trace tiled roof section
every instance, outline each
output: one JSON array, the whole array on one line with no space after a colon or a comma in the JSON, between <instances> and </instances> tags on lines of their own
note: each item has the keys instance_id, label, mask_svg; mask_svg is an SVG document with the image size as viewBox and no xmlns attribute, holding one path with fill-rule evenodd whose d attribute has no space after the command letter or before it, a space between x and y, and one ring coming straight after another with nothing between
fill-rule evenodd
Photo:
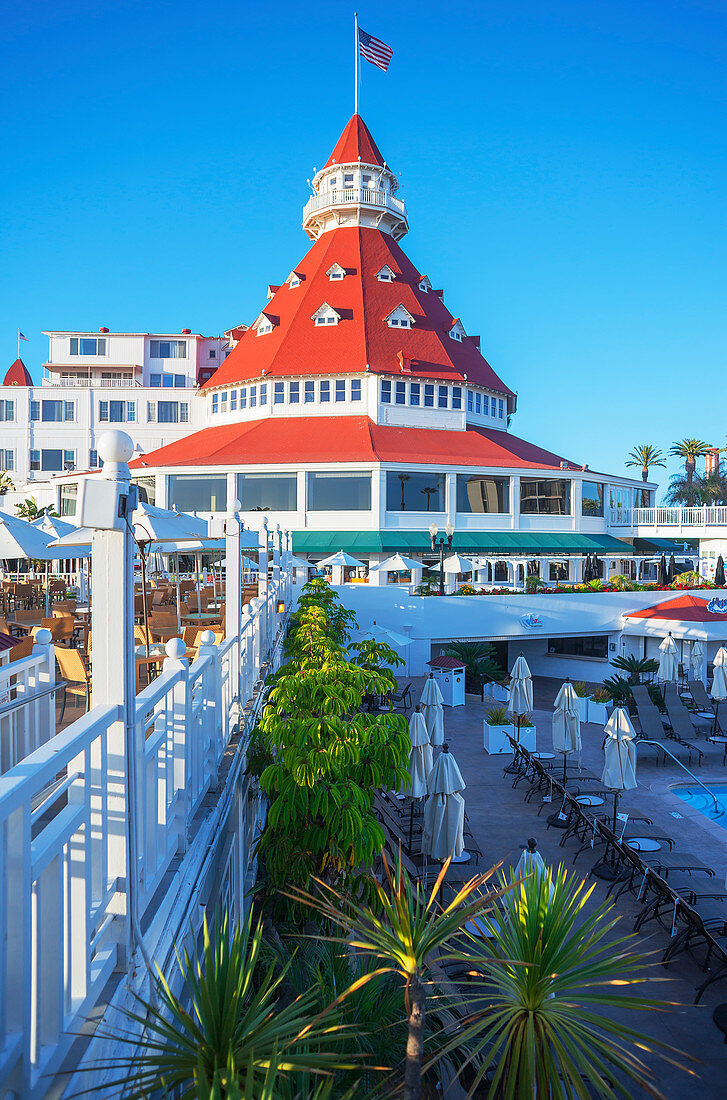
<instances>
[{"instance_id":1,"label":"tiled roof section","mask_svg":"<svg viewBox=\"0 0 727 1100\"><path fill-rule=\"evenodd\" d=\"M325 166L327 168L337 164L355 163L359 161L365 164L377 165L383 167L385 162L367 126L359 115L354 114L349 121L338 140L334 149Z\"/></svg>"},{"instance_id":2,"label":"tiled roof section","mask_svg":"<svg viewBox=\"0 0 727 1100\"><path fill-rule=\"evenodd\" d=\"M33 386L33 381L31 375L20 358L17 358L10 367L5 376L3 383L4 386Z\"/></svg>"},{"instance_id":3,"label":"tiled roof section","mask_svg":"<svg viewBox=\"0 0 727 1100\"><path fill-rule=\"evenodd\" d=\"M264 340L256 340L254 331L247 331L205 387L229 386L262 377L273 378L362 373L401 374L400 353L411 362L411 374L454 383L469 381L508 396L509 410L514 410L515 398L470 339L459 342L448 338L454 319L437 295L419 290L419 274L392 236L376 229L348 226L325 232L312 246L296 269L306 276L299 287L282 286L265 309L281 318L278 327ZM343 318L339 326L315 326L310 318L324 300L328 302ZM415 318L411 329L389 328L384 319L400 304ZM331 282L325 274L335 261L350 273L341 281ZM379 281L375 275L387 264L398 275L394 282Z\"/></svg>"},{"instance_id":4,"label":"tiled roof section","mask_svg":"<svg viewBox=\"0 0 727 1100\"><path fill-rule=\"evenodd\" d=\"M691 595L685 595L671 600L667 600L656 605L626 614L627 618L648 619L709 623L727 621L727 613L708 611L708 601Z\"/></svg>"},{"instance_id":5,"label":"tiled roof section","mask_svg":"<svg viewBox=\"0 0 727 1100\"><path fill-rule=\"evenodd\" d=\"M561 470L561 457L502 431L472 427L462 431L377 425L364 416L332 417L270 417L252 422L223 424L205 429L150 453L130 463L131 467L248 466L279 464L366 462L396 462L439 466L450 465L481 468ZM568 470L581 470L580 466L568 462Z\"/></svg>"}]
</instances>

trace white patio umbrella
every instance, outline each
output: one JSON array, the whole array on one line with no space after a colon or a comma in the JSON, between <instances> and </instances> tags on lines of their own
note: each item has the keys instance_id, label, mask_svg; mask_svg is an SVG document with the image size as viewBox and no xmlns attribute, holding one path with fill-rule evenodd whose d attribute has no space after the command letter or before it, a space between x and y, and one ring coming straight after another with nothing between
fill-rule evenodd
<instances>
[{"instance_id":1,"label":"white patio umbrella","mask_svg":"<svg viewBox=\"0 0 727 1100\"><path fill-rule=\"evenodd\" d=\"M443 721L443 698L440 688L431 672L425 683L420 701L422 706L425 722L430 738L431 745L436 747L443 744L444 740Z\"/></svg>"},{"instance_id":2,"label":"white patio umbrella","mask_svg":"<svg viewBox=\"0 0 727 1100\"><path fill-rule=\"evenodd\" d=\"M427 779L428 795L424 812L423 852L440 861L450 858L460 861L470 857L464 850L464 820L465 802L460 792L465 789L465 784L456 762L445 743Z\"/></svg>"},{"instance_id":3,"label":"white patio umbrella","mask_svg":"<svg viewBox=\"0 0 727 1100\"><path fill-rule=\"evenodd\" d=\"M294 555L291 555L289 561L291 568L309 570L313 568L312 563Z\"/></svg>"},{"instance_id":4,"label":"white patio umbrella","mask_svg":"<svg viewBox=\"0 0 727 1100\"><path fill-rule=\"evenodd\" d=\"M695 680L701 680L703 673L703 664L705 652L704 645L700 640L696 640L692 646L690 656L690 665L693 676Z\"/></svg>"},{"instance_id":5,"label":"white patio umbrella","mask_svg":"<svg viewBox=\"0 0 727 1100\"><path fill-rule=\"evenodd\" d=\"M521 856L513 872L512 881L517 881L526 879L529 875L534 875L539 879L545 874L547 874L547 867L541 855L537 850L537 843L535 838L529 838L526 847ZM505 897L509 897L506 893Z\"/></svg>"},{"instance_id":6,"label":"white patio umbrella","mask_svg":"<svg viewBox=\"0 0 727 1100\"><path fill-rule=\"evenodd\" d=\"M678 650L675 642L670 632L662 641L659 646L660 655L659 660L659 667L657 677L660 682L671 682L676 681L678 674Z\"/></svg>"},{"instance_id":7,"label":"white patio umbrella","mask_svg":"<svg viewBox=\"0 0 727 1100\"><path fill-rule=\"evenodd\" d=\"M581 751L580 714L580 706L578 698L570 681L566 680L559 691L554 702L554 713L552 723L552 737L554 750L563 754L563 784L565 788L567 781L567 756L571 753Z\"/></svg>"},{"instance_id":8,"label":"white patio umbrella","mask_svg":"<svg viewBox=\"0 0 727 1100\"><path fill-rule=\"evenodd\" d=\"M532 680L530 670L522 653L518 657L511 671L511 677L509 689L509 710L517 719L517 741L520 742L520 725L522 716L531 714L533 709L533 697Z\"/></svg>"},{"instance_id":9,"label":"white patio umbrella","mask_svg":"<svg viewBox=\"0 0 727 1100\"><path fill-rule=\"evenodd\" d=\"M472 573L476 567L474 562L468 558L461 556L458 554L454 554L444 559L444 573L457 574L461 574ZM439 571L440 567L438 563L430 568Z\"/></svg>"},{"instance_id":10,"label":"white patio umbrella","mask_svg":"<svg viewBox=\"0 0 727 1100\"><path fill-rule=\"evenodd\" d=\"M716 667L722 665L727 664L727 649L724 647L720 647L717 651L714 658L713 662L713 666Z\"/></svg>"},{"instance_id":11,"label":"white patio umbrella","mask_svg":"<svg viewBox=\"0 0 727 1100\"><path fill-rule=\"evenodd\" d=\"M340 549L339 551L318 563L318 568L339 567L363 567L365 563Z\"/></svg>"},{"instance_id":12,"label":"white patio umbrella","mask_svg":"<svg viewBox=\"0 0 727 1100\"><path fill-rule=\"evenodd\" d=\"M604 769L602 775L602 783L614 793L613 821L612 826L614 835L616 835L618 799L622 791L637 788L636 773L637 755L634 741L636 734L625 707L620 706L615 708L604 728L606 736L604 743ZM611 877L615 872L612 865L601 863L599 867L603 877Z\"/></svg>"},{"instance_id":13,"label":"white patio umbrella","mask_svg":"<svg viewBox=\"0 0 727 1100\"><path fill-rule=\"evenodd\" d=\"M428 733L420 705L417 705L409 721L409 728L411 747L409 758L409 771L411 778L411 784L402 792L411 798L409 840L409 850L412 845L414 801L427 796L427 778L433 767L433 755Z\"/></svg>"},{"instance_id":14,"label":"white patio umbrella","mask_svg":"<svg viewBox=\"0 0 727 1100\"><path fill-rule=\"evenodd\" d=\"M409 572L416 569L423 569L423 563L397 553L377 565L370 567L370 570L385 572Z\"/></svg>"},{"instance_id":15,"label":"white patio umbrella","mask_svg":"<svg viewBox=\"0 0 727 1100\"><path fill-rule=\"evenodd\" d=\"M720 703L727 699L727 665L724 664L714 665L714 674L710 694L715 703L714 732L716 733L719 727L718 722L718 711Z\"/></svg>"}]
</instances>

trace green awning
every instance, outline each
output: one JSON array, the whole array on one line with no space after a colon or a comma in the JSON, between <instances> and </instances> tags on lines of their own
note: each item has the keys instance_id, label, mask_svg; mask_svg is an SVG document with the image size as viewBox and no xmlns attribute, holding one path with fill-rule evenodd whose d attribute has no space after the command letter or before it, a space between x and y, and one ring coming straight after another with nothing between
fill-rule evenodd
<instances>
[{"instance_id":1,"label":"green awning","mask_svg":"<svg viewBox=\"0 0 727 1100\"><path fill-rule=\"evenodd\" d=\"M684 541L676 541L672 539L660 538L634 538L634 552L651 554L655 553L678 554L684 554Z\"/></svg>"},{"instance_id":2,"label":"green awning","mask_svg":"<svg viewBox=\"0 0 727 1100\"><path fill-rule=\"evenodd\" d=\"M631 544L609 535L600 534L498 531L480 532L455 532L454 547L457 552L490 555L502 554L506 556L574 555L591 553L630 556L635 552ZM428 531L307 531L293 532L293 553L333 553L341 549L353 555L378 553L431 553L431 543Z\"/></svg>"}]
</instances>

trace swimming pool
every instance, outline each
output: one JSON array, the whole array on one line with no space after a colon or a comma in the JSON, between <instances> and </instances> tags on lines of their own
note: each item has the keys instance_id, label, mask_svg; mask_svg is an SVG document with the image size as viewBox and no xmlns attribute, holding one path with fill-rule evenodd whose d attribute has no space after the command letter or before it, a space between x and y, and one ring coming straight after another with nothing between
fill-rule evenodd
<instances>
[{"instance_id":1,"label":"swimming pool","mask_svg":"<svg viewBox=\"0 0 727 1100\"><path fill-rule=\"evenodd\" d=\"M721 826L727 830L727 783L716 783L712 784L705 784L707 790L697 785L676 786L671 789L681 800ZM719 809L708 795L707 791L716 798Z\"/></svg>"}]
</instances>

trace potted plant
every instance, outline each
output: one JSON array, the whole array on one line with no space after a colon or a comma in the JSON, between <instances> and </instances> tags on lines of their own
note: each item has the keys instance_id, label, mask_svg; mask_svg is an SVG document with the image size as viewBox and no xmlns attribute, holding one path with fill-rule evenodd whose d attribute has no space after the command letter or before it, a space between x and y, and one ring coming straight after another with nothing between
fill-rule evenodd
<instances>
[{"instance_id":1,"label":"potted plant","mask_svg":"<svg viewBox=\"0 0 727 1100\"><path fill-rule=\"evenodd\" d=\"M599 687L591 696L588 703L588 721L594 723L604 726L608 718L607 705L612 702L612 696L610 691L605 687Z\"/></svg>"},{"instance_id":2,"label":"potted plant","mask_svg":"<svg viewBox=\"0 0 727 1100\"><path fill-rule=\"evenodd\" d=\"M486 752L490 755L508 753L512 752L512 747L509 738L515 735L511 717L503 705L493 705L487 709L483 723L483 746Z\"/></svg>"},{"instance_id":3,"label":"potted plant","mask_svg":"<svg viewBox=\"0 0 727 1100\"><path fill-rule=\"evenodd\" d=\"M590 693L585 683L581 681L575 681L572 685L575 692L579 700L581 722L586 722L589 720L588 715L588 709Z\"/></svg>"},{"instance_id":4,"label":"potted plant","mask_svg":"<svg viewBox=\"0 0 727 1100\"><path fill-rule=\"evenodd\" d=\"M532 714L524 714L519 716L519 723L516 717L513 723L513 735L524 747L530 751L536 751L536 728Z\"/></svg>"},{"instance_id":5,"label":"potted plant","mask_svg":"<svg viewBox=\"0 0 727 1100\"><path fill-rule=\"evenodd\" d=\"M509 681L509 677L505 676L502 680L496 679L486 679L483 686L483 698L489 697L498 703L508 703L509 699L509 692L508 687Z\"/></svg>"}]
</instances>

